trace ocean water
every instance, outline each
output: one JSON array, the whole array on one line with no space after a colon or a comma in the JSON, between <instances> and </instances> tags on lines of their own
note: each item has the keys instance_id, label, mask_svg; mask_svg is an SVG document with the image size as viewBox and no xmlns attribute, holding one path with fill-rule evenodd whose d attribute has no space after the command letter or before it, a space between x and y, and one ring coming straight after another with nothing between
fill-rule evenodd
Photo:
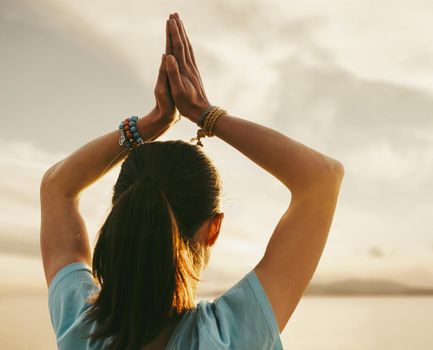
<instances>
[{"instance_id":1,"label":"ocean water","mask_svg":"<svg viewBox=\"0 0 433 350\"><path fill-rule=\"evenodd\" d=\"M309 350L433 350L433 297L303 297L281 336L285 349ZM1 295L0 300L0 349L11 350L20 349L45 350L56 349L55 342L48 314L46 297L42 295L5 296Z\"/></svg>"},{"instance_id":2,"label":"ocean water","mask_svg":"<svg viewBox=\"0 0 433 350\"><path fill-rule=\"evenodd\" d=\"M285 328L281 336L285 349L308 350L400 350L433 350L433 297L304 297L301 301Z\"/></svg>"}]
</instances>

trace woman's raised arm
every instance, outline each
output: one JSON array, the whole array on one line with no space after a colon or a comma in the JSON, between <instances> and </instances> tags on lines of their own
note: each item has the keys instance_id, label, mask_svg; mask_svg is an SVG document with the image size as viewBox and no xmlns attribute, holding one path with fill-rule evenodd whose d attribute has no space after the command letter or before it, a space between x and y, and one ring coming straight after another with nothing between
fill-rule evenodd
<instances>
[{"instance_id":1,"label":"woman's raised arm","mask_svg":"<svg viewBox=\"0 0 433 350\"><path fill-rule=\"evenodd\" d=\"M44 269L48 286L55 274L64 266L70 263L79 261L91 264L91 250L87 232L84 221L79 211L79 196L82 191L100 178L126 157L128 153L124 146L119 145L120 132L115 124L114 130L87 143L59 162L55 164L44 174L40 187L41 220L40 237L40 244ZM146 139L155 140L176 123L178 114L170 93L165 68L165 55L163 55L154 92L156 105L147 115L139 119L137 123L138 132ZM168 27L166 53L171 54L171 47Z\"/></svg>"},{"instance_id":2,"label":"woman's raised arm","mask_svg":"<svg viewBox=\"0 0 433 350\"><path fill-rule=\"evenodd\" d=\"M217 120L213 131L215 135L231 145L278 179L289 189L292 195L290 204L275 227L263 257L254 270L262 283L274 310L281 332L297 305L317 266L325 245L337 202L340 187L344 174L344 169L341 163L293 140L277 131L237 117L226 115Z\"/></svg>"},{"instance_id":3,"label":"woman's raised arm","mask_svg":"<svg viewBox=\"0 0 433 350\"><path fill-rule=\"evenodd\" d=\"M343 165L338 161L298 142L275 130L241 118L226 114L218 118L213 129L213 134L232 146L279 180L289 189L292 195L290 204L275 227L263 257L254 269L266 292L276 316L281 332L298 303L316 268L324 248L333 217L344 172ZM172 93L180 112L196 123L200 114L208 107L209 103L201 91L202 85L197 77L195 60L193 65L184 57L193 57L188 38L177 13L170 21L170 27L176 60L167 59L167 69Z\"/></svg>"}]
</instances>

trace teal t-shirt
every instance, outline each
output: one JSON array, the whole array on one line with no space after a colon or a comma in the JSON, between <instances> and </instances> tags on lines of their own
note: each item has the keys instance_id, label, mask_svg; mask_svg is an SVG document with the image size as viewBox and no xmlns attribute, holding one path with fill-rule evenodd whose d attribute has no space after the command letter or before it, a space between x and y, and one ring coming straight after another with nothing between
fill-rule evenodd
<instances>
[{"instance_id":1,"label":"teal t-shirt","mask_svg":"<svg viewBox=\"0 0 433 350\"><path fill-rule=\"evenodd\" d=\"M283 349L280 337L278 325L269 300L255 272L251 269L241 280L212 302L205 300L200 301L195 308L187 311L177 325L167 345L166 350L215 350L219 349L278 350ZM64 350L102 349L111 339L92 341L84 337L95 329L96 323L83 323L85 311L91 306L86 301L89 296L99 289L92 278L90 266L81 262L77 262L65 266L57 272L49 287L48 294L48 303L51 320L56 336L58 348Z\"/></svg>"}]
</instances>

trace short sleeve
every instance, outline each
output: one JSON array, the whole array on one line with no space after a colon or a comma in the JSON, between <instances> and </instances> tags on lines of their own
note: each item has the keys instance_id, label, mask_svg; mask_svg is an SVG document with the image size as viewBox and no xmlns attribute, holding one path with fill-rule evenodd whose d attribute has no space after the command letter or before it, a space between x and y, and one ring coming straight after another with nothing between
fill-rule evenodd
<instances>
[{"instance_id":1,"label":"short sleeve","mask_svg":"<svg viewBox=\"0 0 433 350\"><path fill-rule=\"evenodd\" d=\"M198 313L199 322L202 329L206 330L208 337L213 349L243 349L256 350L273 349L278 350L283 349L280 337L279 328L272 307L263 287L254 270L250 270L240 281L211 303L203 303Z\"/></svg>"},{"instance_id":2,"label":"short sleeve","mask_svg":"<svg viewBox=\"0 0 433 350\"><path fill-rule=\"evenodd\" d=\"M66 335L86 309L91 305L87 303L88 297L98 290L92 276L90 267L86 264L81 262L76 262L65 266L57 272L49 287L48 294L48 302L50 317L56 336L58 345L62 337Z\"/></svg>"}]
</instances>

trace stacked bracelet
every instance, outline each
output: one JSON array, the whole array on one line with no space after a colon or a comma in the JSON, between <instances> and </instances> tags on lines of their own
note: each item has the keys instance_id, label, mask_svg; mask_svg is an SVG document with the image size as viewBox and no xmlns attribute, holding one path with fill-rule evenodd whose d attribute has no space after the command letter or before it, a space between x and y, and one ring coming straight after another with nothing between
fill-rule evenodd
<instances>
[{"instance_id":1,"label":"stacked bracelet","mask_svg":"<svg viewBox=\"0 0 433 350\"><path fill-rule=\"evenodd\" d=\"M133 149L137 147L145 142L139 132L136 124L139 118L136 116L132 116L120 122L119 129L121 135L119 139L119 145L123 145L129 150Z\"/></svg>"},{"instance_id":2,"label":"stacked bracelet","mask_svg":"<svg viewBox=\"0 0 433 350\"><path fill-rule=\"evenodd\" d=\"M204 120L208 114L212 109L216 108L216 106L214 106L210 105L202 114L199 118L197 122L197 125L201 128L203 128L204 125L203 124Z\"/></svg>"},{"instance_id":3,"label":"stacked bracelet","mask_svg":"<svg viewBox=\"0 0 433 350\"><path fill-rule=\"evenodd\" d=\"M211 137L214 136L213 133L214 124L218 118L226 113L226 110L216 106L209 106L203 113L198 120L197 125L201 128L197 132L197 136L191 139L191 141L197 140L197 145L203 146L202 141L201 143L200 138L207 136Z\"/></svg>"},{"instance_id":4,"label":"stacked bracelet","mask_svg":"<svg viewBox=\"0 0 433 350\"><path fill-rule=\"evenodd\" d=\"M213 137L213 131L214 125L217 119L222 115L226 113L226 110L225 110L221 108L217 107L212 110L211 111L205 119L203 123L204 124L203 129L206 132L207 136Z\"/></svg>"}]
</instances>

